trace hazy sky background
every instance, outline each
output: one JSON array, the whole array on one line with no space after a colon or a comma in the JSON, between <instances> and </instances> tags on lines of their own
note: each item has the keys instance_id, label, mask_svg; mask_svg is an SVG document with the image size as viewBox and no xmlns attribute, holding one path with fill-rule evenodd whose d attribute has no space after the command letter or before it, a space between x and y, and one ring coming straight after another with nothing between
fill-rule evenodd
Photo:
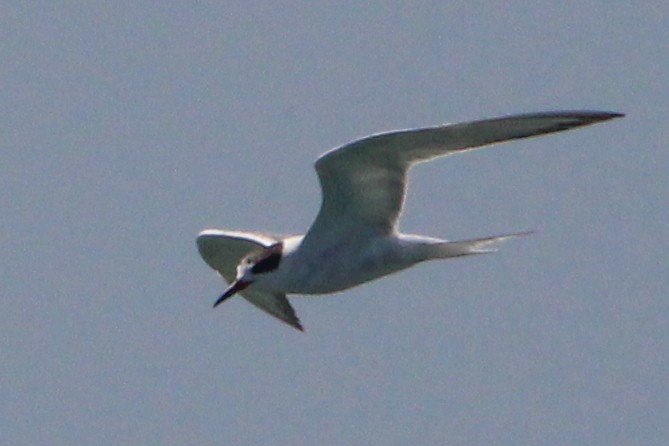
<instances>
[{"instance_id":1,"label":"hazy sky background","mask_svg":"<svg viewBox=\"0 0 669 446\"><path fill-rule=\"evenodd\" d=\"M664 445L669 443L669 302L667 282L669 163L669 6L666 1L420 1L416 2L267 2L6 1L0 8L0 445L130 444L197 445ZM372 132L555 109L592 109L627 112L627 118L558 135L510 143L425 164L413 170L402 230L453 239L535 229L537 235L509 242L495 255L431 263L331 297L291 299L307 331L292 330L238 298L211 310L225 285L199 257L194 240L200 230L210 227L296 233L306 230L321 203L313 162L325 150Z\"/></svg>"}]
</instances>

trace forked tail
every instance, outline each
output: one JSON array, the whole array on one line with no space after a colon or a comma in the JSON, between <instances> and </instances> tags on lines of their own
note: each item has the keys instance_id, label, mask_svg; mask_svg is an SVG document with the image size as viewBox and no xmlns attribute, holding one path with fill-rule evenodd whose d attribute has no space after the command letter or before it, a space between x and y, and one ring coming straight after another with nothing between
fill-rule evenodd
<instances>
[{"instance_id":1,"label":"forked tail","mask_svg":"<svg viewBox=\"0 0 669 446\"><path fill-rule=\"evenodd\" d=\"M484 254L498 251L493 245L508 239L532 234L535 231L526 231L517 233L493 236L483 238L457 241L447 241L430 245L429 248L429 259L437 259L455 257L477 254Z\"/></svg>"}]
</instances>

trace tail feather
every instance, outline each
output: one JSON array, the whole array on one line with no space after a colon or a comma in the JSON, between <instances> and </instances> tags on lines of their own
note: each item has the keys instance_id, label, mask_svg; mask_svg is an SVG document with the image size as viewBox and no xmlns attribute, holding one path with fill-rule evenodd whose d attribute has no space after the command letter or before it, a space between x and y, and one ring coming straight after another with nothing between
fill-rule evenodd
<instances>
[{"instance_id":1,"label":"tail feather","mask_svg":"<svg viewBox=\"0 0 669 446\"><path fill-rule=\"evenodd\" d=\"M430 246L430 258L435 259L455 257L477 254L483 254L496 252L498 250L493 245L499 242L502 242L512 238L529 235L534 233L534 231L525 231L516 233L493 236L483 238L455 241L449 241L437 243Z\"/></svg>"}]
</instances>

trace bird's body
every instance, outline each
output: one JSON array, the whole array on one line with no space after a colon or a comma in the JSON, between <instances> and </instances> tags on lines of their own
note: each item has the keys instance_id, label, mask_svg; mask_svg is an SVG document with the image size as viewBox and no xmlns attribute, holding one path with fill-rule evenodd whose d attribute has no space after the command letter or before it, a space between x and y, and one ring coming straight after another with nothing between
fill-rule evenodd
<instances>
[{"instance_id":1,"label":"bird's body","mask_svg":"<svg viewBox=\"0 0 669 446\"><path fill-rule=\"evenodd\" d=\"M270 292L283 292L289 294L325 294L340 291L406 268L419 261L418 244L410 244L400 235L393 235L370 238L355 238L340 240L340 243L324 246L317 249L301 246L305 236L294 236L283 241L283 256L279 268L271 274L260 275L254 283L255 288Z\"/></svg>"},{"instance_id":2,"label":"bird's body","mask_svg":"<svg viewBox=\"0 0 669 446\"><path fill-rule=\"evenodd\" d=\"M264 233L240 231L204 230L198 238L198 248L206 262L232 284L215 304L219 303L238 292L255 305L298 329L302 327L285 294L324 294L340 291L407 268L422 261L491 252L489 245L523 233L518 233L455 242L427 237L400 233L397 224L405 197L407 172L413 164L433 158L498 142L565 130L623 116L617 113L591 112L551 112L511 116L467 123L393 132L369 136L326 153L317 160L316 167L323 194L323 201L318 216L306 234L293 236L276 236Z\"/></svg>"}]
</instances>

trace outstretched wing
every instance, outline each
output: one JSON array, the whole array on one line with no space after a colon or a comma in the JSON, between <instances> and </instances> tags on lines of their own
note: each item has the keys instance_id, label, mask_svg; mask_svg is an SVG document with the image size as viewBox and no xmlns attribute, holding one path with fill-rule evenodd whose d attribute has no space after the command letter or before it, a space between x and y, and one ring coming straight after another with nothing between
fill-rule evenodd
<instances>
[{"instance_id":1,"label":"outstretched wing","mask_svg":"<svg viewBox=\"0 0 669 446\"><path fill-rule=\"evenodd\" d=\"M305 237L303 246L321 246L329 240L336 240L347 235L366 233L386 234L394 231L404 201L407 171L414 163L499 142L566 130L624 116L618 113L582 111L562 111L517 115L472 122L409 130L373 135L353 142L325 153L315 163L322 190L322 204L317 218Z\"/></svg>"},{"instance_id":2,"label":"outstretched wing","mask_svg":"<svg viewBox=\"0 0 669 446\"><path fill-rule=\"evenodd\" d=\"M232 283L236 277L236 267L243 257L253 251L259 251L270 246L283 239L284 237L257 232L235 231L228 231L209 229L200 233L197 239L197 243L200 254L207 264L219 273L228 283ZM248 301L257 307L298 329L303 330L299 320L285 295L268 293L256 290L252 286L238 293Z\"/></svg>"},{"instance_id":3,"label":"outstretched wing","mask_svg":"<svg viewBox=\"0 0 669 446\"><path fill-rule=\"evenodd\" d=\"M201 232L197 238L197 245L201 256L210 267L219 272L222 277L230 283L236 279L236 269L239 263L244 256L254 251L258 252L272 245L282 238L259 232L241 231L232 231L213 229L208 229Z\"/></svg>"},{"instance_id":4,"label":"outstretched wing","mask_svg":"<svg viewBox=\"0 0 669 446\"><path fill-rule=\"evenodd\" d=\"M240 293L246 300L262 310L295 328L301 331L304 331L303 327L293 308L285 295L279 293L275 294L254 290L252 286L240 292Z\"/></svg>"}]
</instances>

